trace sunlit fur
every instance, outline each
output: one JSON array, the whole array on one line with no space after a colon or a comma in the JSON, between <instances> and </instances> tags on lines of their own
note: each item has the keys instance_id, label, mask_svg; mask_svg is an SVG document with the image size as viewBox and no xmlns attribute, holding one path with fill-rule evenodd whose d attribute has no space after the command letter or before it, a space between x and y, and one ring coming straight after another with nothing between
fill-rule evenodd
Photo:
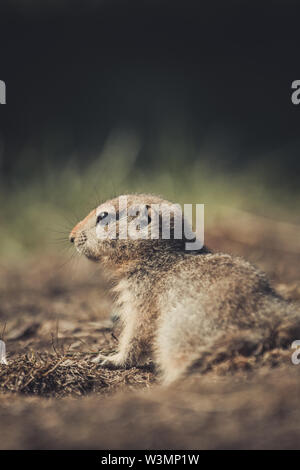
<instances>
[{"instance_id":1,"label":"sunlit fur","mask_svg":"<svg viewBox=\"0 0 300 470\"><path fill-rule=\"evenodd\" d=\"M115 306L122 324L122 329L117 354L107 357L100 354L94 362L120 367L142 364L147 358L152 357L165 384L172 382L187 372L201 367L204 359L215 353L217 349L226 347L233 354L258 354L268 349L279 347L289 347L292 341L300 337L300 316L293 305L287 303L272 290L265 275L244 259L220 253L213 253L205 247L200 252L185 252L185 240L119 240L100 240L96 234L97 214L103 212L109 205L118 208L118 197L99 206L72 230L70 237L78 251L90 259L101 264L109 276L114 279ZM172 204L154 195L127 195L128 204Z\"/></svg>"}]
</instances>

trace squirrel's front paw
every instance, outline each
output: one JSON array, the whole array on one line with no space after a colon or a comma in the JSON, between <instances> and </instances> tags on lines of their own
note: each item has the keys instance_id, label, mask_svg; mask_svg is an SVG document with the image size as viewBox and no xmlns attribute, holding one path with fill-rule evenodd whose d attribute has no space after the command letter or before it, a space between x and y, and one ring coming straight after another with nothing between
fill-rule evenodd
<instances>
[{"instance_id":1,"label":"squirrel's front paw","mask_svg":"<svg viewBox=\"0 0 300 470\"><path fill-rule=\"evenodd\" d=\"M125 366L125 362L122 358L120 354L115 354L110 356L106 356L100 353L96 358L92 359L93 363L112 368L116 368L120 367Z\"/></svg>"}]
</instances>

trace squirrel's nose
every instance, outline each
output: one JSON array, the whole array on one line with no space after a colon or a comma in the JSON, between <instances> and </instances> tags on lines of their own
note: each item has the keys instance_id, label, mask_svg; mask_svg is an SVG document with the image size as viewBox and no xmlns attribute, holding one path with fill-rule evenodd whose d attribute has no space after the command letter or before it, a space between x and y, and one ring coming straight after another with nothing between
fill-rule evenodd
<instances>
[{"instance_id":1,"label":"squirrel's nose","mask_svg":"<svg viewBox=\"0 0 300 470\"><path fill-rule=\"evenodd\" d=\"M86 222L87 221L92 217L94 217L96 213L96 209L95 209L92 211L82 221L78 222L75 226L71 231L69 237L69 241L74 244L77 233L80 233Z\"/></svg>"},{"instance_id":2,"label":"squirrel's nose","mask_svg":"<svg viewBox=\"0 0 300 470\"><path fill-rule=\"evenodd\" d=\"M75 235L71 232L69 236L69 241L72 243L74 243L75 239Z\"/></svg>"}]
</instances>

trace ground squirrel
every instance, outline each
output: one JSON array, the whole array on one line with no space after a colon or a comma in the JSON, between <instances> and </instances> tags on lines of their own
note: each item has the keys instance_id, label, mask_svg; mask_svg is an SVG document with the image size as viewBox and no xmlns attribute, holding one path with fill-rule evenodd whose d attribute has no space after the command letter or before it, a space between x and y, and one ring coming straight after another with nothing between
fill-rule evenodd
<instances>
[{"instance_id":1,"label":"ground squirrel","mask_svg":"<svg viewBox=\"0 0 300 470\"><path fill-rule=\"evenodd\" d=\"M148 357L152 357L165 383L170 383L197 365L201 367L201 360L225 345L230 349L247 354L255 354L278 347L289 347L294 339L300 339L300 314L295 307L284 300L271 288L265 275L242 258L211 251L204 246L199 251L186 251L185 238L175 239L172 234L177 217L183 217L174 212L171 218L171 238L167 239L121 239L119 232L120 220L118 197L102 204L74 227L70 234L70 241L75 244L77 250L88 258L101 263L112 280L116 307L122 326L117 353L110 356L99 355L93 362L119 367L142 364ZM111 208L115 209L117 215L115 239L99 239L96 230L100 220L109 217ZM127 196L128 205L144 204L149 210L149 220L153 218L154 205L171 203L153 195L137 194Z\"/></svg>"}]
</instances>

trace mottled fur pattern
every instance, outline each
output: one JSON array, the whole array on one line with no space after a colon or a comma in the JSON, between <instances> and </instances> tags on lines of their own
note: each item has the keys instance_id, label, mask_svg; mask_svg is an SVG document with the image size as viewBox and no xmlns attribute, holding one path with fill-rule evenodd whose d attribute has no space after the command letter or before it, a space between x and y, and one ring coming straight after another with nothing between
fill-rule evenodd
<instances>
[{"instance_id":1,"label":"mottled fur pattern","mask_svg":"<svg viewBox=\"0 0 300 470\"><path fill-rule=\"evenodd\" d=\"M257 354L276 347L288 347L294 339L300 339L300 315L294 306L285 301L272 290L265 275L242 258L220 253L213 253L205 247L198 252L185 251L185 240L144 239L134 240L100 240L96 234L96 216L110 206L118 207L118 197L100 205L73 229L70 236L78 251L94 261L101 263L109 276L113 279L116 308L121 321L122 329L117 354L110 356L99 355L94 361L103 364L124 367L143 363L148 357L153 357L165 383L173 382L189 370L200 369L202 364L207 364L207 357L218 357L218 352L230 354ZM128 204L173 204L154 195L127 195Z\"/></svg>"}]
</instances>

